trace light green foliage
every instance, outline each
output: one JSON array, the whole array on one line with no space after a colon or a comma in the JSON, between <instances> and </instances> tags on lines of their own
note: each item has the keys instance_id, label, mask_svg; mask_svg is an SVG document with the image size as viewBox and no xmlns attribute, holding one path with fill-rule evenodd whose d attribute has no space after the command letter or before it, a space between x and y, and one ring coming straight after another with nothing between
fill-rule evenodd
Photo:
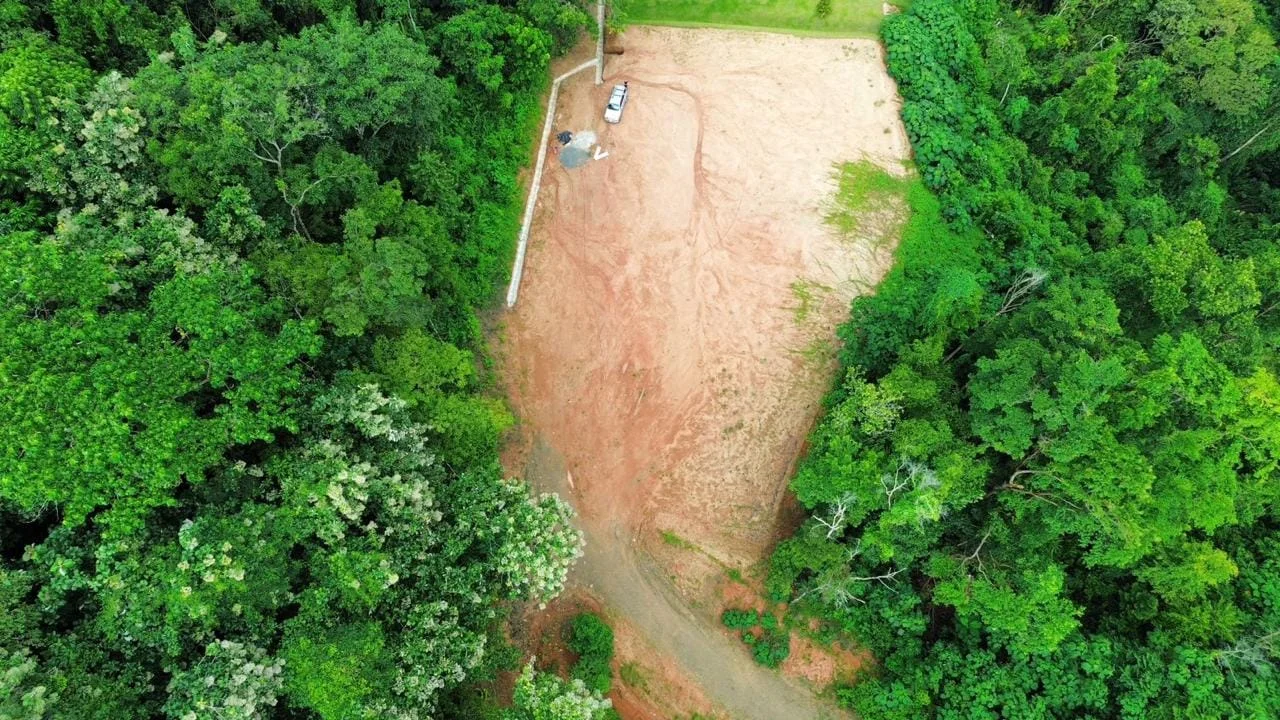
<instances>
[{"instance_id":1,"label":"light green foliage","mask_svg":"<svg viewBox=\"0 0 1280 720\"><path fill-rule=\"evenodd\" d=\"M696 549L696 545L671 531L662 531L661 535L664 543L672 547L684 550L691 550Z\"/></svg>"},{"instance_id":2,"label":"light green foliage","mask_svg":"<svg viewBox=\"0 0 1280 720\"><path fill-rule=\"evenodd\" d=\"M621 665L619 669L619 676L622 681L630 687L642 690L647 689L648 685L647 677L645 673L637 662L629 662Z\"/></svg>"},{"instance_id":3,"label":"light green foliage","mask_svg":"<svg viewBox=\"0 0 1280 720\"><path fill-rule=\"evenodd\" d=\"M569 524L573 511L566 502L554 494L544 493L531 500L527 496L527 488L515 482L504 482L492 502L494 511L505 510L502 517L493 517L487 534L502 539L495 552L496 568L509 587L508 596L513 599L534 599L544 603L558 594L572 565L581 555L581 535Z\"/></svg>"},{"instance_id":4,"label":"light green foliage","mask_svg":"<svg viewBox=\"0 0 1280 720\"><path fill-rule=\"evenodd\" d=\"M381 629L375 624L346 625L328 632L304 632L302 622L294 624L299 633L287 635L283 655L289 669L286 680L288 694L297 704L312 709L321 719L334 720L370 714L364 708L370 705L389 668Z\"/></svg>"},{"instance_id":5,"label":"light green foliage","mask_svg":"<svg viewBox=\"0 0 1280 720\"><path fill-rule=\"evenodd\" d=\"M55 236L41 239L28 233L10 236L0 252L0 280L14 300L3 313L0 405L17 420L0 433L0 443L15 451L0 458L0 477L14 479L12 483L0 482L1 493L31 513L58 503L68 523L79 523L96 508L111 507L111 516L135 523L149 507L170 503L170 492L184 480L198 481L229 444L271 439L273 431L294 426L288 407L297 397L302 377L296 360L319 349L311 324L281 317L282 305L267 301L246 267L209 265L199 274L174 274L183 254L200 246L181 219L161 215L131 233L106 234L97 216L82 213L63 224ZM139 249L154 246L159 272L126 262L114 247L95 246L97 240ZM178 399L206 388L211 392L203 410ZM137 282L158 281L149 294L139 298ZM135 297L133 308L110 311ZM174 261L161 257L170 248L176 251Z\"/></svg>"},{"instance_id":6,"label":"light green foliage","mask_svg":"<svg viewBox=\"0 0 1280 720\"><path fill-rule=\"evenodd\" d=\"M870 234L874 240L880 240L879 235L887 234L888 227L866 227L869 220L872 224L889 225L910 183L909 179L893 177L870 162L865 160L855 163L844 163L838 166L836 174L837 191L825 218L845 239L859 239Z\"/></svg>"},{"instance_id":7,"label":"light green foliage","mask_svg":"<svg viewBox=\"0 0 1280 720\"><path fill-rule=\"evenodd\" d=\"M610 701L587 689L580 680L564 681L552 674L537 672L529 662L516 682L514 693L514 707L506 713L505 720L608 720L615 715L612 710Z\"/></svg>"},{"instance_id":8,"label":"light green foliage","mask_svg":"<svg viewBox=\"0 0 1280 720\"><path fill-rule=\"evenodd\" d=\"M472 353L432 337L419 329L411 329L396 337L380 337L373 347L373 366L383 385L405 400L412 409L429 419L447 455L463 458L487 457L496 451L500 436L514 421L504 404L498 400L474 394L479 385Z\"/></svg>"},{"instance_id":9,"label":"light green foliage","mask_svg":"<svg viewBox=\"0 0 1280 720\"><path fill-rule=\"evenodd\" d=\"M36 667L36 663L27 652L17 652L9 653L0 648L0 699L0 718L7 720L43 720L51 703L56 702L57 695L50 697L47 686L33 684L31 677Z\"/></svg>"},{"instance_id":10,"label":"light green foliage","mask_svg":"<svg viewBox=\"0 0 1280 720\"><path fill-rule=\"evenodd\" d=\"M1205 319L1232 316L1257 306L1261 299L1253 274L1252 262L1248 260L1224 260L1209 244L1204 225L1197 220L1155 238L1155 242L1140 255L1152 308L1164 321L1172 323L1187 310L1194 309L1196 315Z\"/></svg>"},{"instance_id":11,"label":"light green foliage","mask_svg":"<svg viewBox=\"0 0 1280 720\"><path fill-rule=\"evenodd\" d=\"M49 123L57 123L51 133L58 142L43 153L41 167L34 168L30 182L32 189L45 193L59 201L65 207L87 206L110 217L144 207L155 199L156 189L151 184L137 179L137 167L142 159L144 118L137 109L131 82L114 72L101 77L82 106L53 98L54 114Z\"/></svg>"},{"instance_id":12,"label":"light green foliage","mask_svg":"<svg viewBox=\"0 0 1280 720\"><path fill-rule=\"evenodd\" d=\"M625 23L636 24L756 28L786 31L804 35L817 35L874 37L883 17L882 3L868 0L831 3L828 13L817 11L813 3L788 0L713 0L709 2L693 0L627 0L615 4L613 11ZM910 3L905 1L897 4L903 8Z\"/></svg>"},{"instance_id":13,"label":"light green foliage","mask_svg":"<svg viewBox=\"0 0 1280 720\"><path fill-rule=\"evenodd\" d=\"M959 617L965 620L978 622L998 641L1020 655L1053 651L1079 626L1076 619L1082 611L1061 595L1065 585L1065 575L1060 567L1028 568L995 581L980 570L975 578L965 566L958 569L935 567L930 571L943 579L935 588L933 597L938 601L954 607Z\"/></svg>"},{"instance_id":14,"label":"light green foliage","mask_svg":"<svg viewBox=\"0 0 1280 720\"><path fill-rule=\"evenodd\" d=\"M193 720L198 717L214 720L260 720L269 717L270 708L275 707L281 686L282 663L267 656L262 649L224 640L208 644L202 659L190 668L173 674L168 686L169 699L164 707L167 715L178 720Z\"/></svg>"},{"instance_id":15,"label":"light green foliage","mask_svg":"<svg viewBox=\"0 0 1280 720\"><path fill-rule=\"evenodd\" d=\"M1156 33L1165 46L1164 57L1178 73L1186 95L1202 102L1232 119L1249 117L1268 105L1275 81L1274 72L1269 70L1275 59L1274 33L1259 22L1257 7L1252 3L1235 0L1158 0L1152 9L1150 17Z\"/></svg>"},{"instance_id":16,"label":"light green foliage","mask_svg":"<svg viewBox=\"0 0 1280 720\"><path fill-rule=\"evenodd\" d=\"M530 498L524 487L479 472L444 484L445 472L426 448L426 428L408 423L402 402L365 386L320 397L316 408L329 431L323 436L363 438L357 442L340 443L324 438L294 456L283 457L268 470L282 475L286 499L299 515L300 529L315 533L318 583L304 599L304 614L292 623L293 645L310 660L303 671L292 661L285 679L291 694L300 693L304 703L329 717L343 716L329 704L373 707L389 713L432 702L438 689L459 681L483 658L485 639L481 630L492 598L545 600L558 591L579 549L579 535L567 525L567 508L555 497ZM385 667L347 690L329 688L324 681L331 663L356 651L336 649L355 638L364 658L358 667ZM370 624L356 636L333 636L321 621L335 604L350 613L377 619L386 630ZM392 693L377 679L390 673L398 677Z\"/></svg>"},{"instance_id":17,"label":"light green foliage","mask_svg":"<svg viewBox=\"0 0 1280 720\"><path fill-rule=\"evenodd\" d=\"M55 118L54 107L59 98L68 103L74 102L92 79L81 57L35 33L24 33L7 43L0 55L0 187L8 194L21 184L19 172L39 169L33 159L41 156L56 143L57 127L50 122Z\"/></svg>"}]
</instances>

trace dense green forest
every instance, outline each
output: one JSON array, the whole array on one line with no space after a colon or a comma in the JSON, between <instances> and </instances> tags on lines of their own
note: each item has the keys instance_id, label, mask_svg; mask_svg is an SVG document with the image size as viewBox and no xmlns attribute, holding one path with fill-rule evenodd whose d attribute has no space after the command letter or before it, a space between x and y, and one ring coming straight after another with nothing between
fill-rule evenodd
<instances>
[{"instance_id":1,"label":"dense green forest","mask_svg":"<svg viewBox=\"0 0 1280 720\"><path fill-rule=\"evenodd\" d=\"M564 0L421 2L414 0L0 0L0 413L8 419L0 427L0 717L12 720L478 717L468 685L516 661L496 630L502 600L546 600L558 591L581 543L563 502L504 479L496 457L499 434L512 422L501 401L488 396L477 309L490 302L511 258L521 196L516 174L528 158L550 59L581 37L588 16ZM600 718L608 705L582 687L526 670L507 718Z\"/></svg>"},{"instance_id":2,"label":"dense green forest","mask_svg":"<svg viewBox=\"0 0 1280 720\"><path fill-rule=\"evenodd\" d=\"M831 620L875 651L879 664L840 698L867 718L1280 718L1280 474L1280 384L1276 383L1280 314L1280 5L1250 0L1070 0L1017 3L993 0L914 0L908 12L887 19L882 30L922 183L906 195L912 211L895 267L874 296L858 300L842 333L844 373L793 486L814 517L776 552L768 585L773 596Z\"/></svg>"}]
</instances>

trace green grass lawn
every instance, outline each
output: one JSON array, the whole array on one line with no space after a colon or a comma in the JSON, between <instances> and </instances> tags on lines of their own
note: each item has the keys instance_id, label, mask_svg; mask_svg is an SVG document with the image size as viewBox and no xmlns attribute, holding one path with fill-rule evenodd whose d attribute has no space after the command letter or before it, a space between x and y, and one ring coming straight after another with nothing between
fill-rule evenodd
<instances>
[{"instance_id":1,"label":"green grass lawn","mask_svg":"<svg viewBox=\"0 0 1280 720\"><path fill-rule=\"evenodd\" d=\"M882 0L831 0L831 13L825 18L819 18L815 11L818 0L616 0L614 8L617 15L625 24L772 29L805 35L876 37L882 18ZM903 0L892 3L904 8L908 3Z\"/></svg>"}]
</instances>

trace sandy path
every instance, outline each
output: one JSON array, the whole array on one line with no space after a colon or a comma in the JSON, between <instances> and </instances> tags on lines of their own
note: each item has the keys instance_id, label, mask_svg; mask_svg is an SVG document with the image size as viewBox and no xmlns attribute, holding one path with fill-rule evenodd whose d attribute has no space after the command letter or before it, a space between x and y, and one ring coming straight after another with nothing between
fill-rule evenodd
<instances>
[{"instance_id":1,"label":"sandy path","mask_svg":"<svg viewBox=\"0 0 1280 720\"><path fill-rule=\"evenodd\" d=\"M896 93L874 42L726 31L637 28L625 34L625 55L609 58L608 82L630 81L633 96L621 125L607 126L599 118L608 90L580 77L564 83L555 130L594 129L610 156L574 171L549 165L531 238L520 304L505 317L499 347L507 390L523 421L573 475L572 495L588 535L589 553L575 574L693 674L712 697L744 719L817 718L820 706L802 689L751 662L744 649L715 626L712 607L699 617L685 605L688 595L705 598L708 585L726 566L743 567L763 558L775 535L789 472L834 371L834 327L846 316L849 299L878 280L890 259L889 249L836 238L821 219L832 192L834 164L866 157L896 171L909 148L897 116ZM714 561L676 567L653 539L662 531L675 532ZM533 467L534 484L560 489L558 479ZM658 567L649 566L637 546L656 552ZM675 569L678 589L665 579Z\"/></svg>"}]
</instances>

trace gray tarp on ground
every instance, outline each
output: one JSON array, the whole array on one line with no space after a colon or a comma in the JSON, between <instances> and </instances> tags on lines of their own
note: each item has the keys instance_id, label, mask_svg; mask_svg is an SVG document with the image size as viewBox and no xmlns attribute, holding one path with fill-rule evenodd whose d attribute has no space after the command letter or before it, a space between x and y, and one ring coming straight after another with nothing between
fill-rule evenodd
<instances>
[{"instance_id":1,"label":"gray tarp on ground","mask_svg":"<svg viewBox=\"0 0 1280 720\"><path fill-rule=\"evenodd\" d=\"M596 134L588 129L573 135L572 139L559 153L561 164L566 168L572 169L584 165L593 158L591 151L597 140Z\"/></svg>"}]
</instances>

